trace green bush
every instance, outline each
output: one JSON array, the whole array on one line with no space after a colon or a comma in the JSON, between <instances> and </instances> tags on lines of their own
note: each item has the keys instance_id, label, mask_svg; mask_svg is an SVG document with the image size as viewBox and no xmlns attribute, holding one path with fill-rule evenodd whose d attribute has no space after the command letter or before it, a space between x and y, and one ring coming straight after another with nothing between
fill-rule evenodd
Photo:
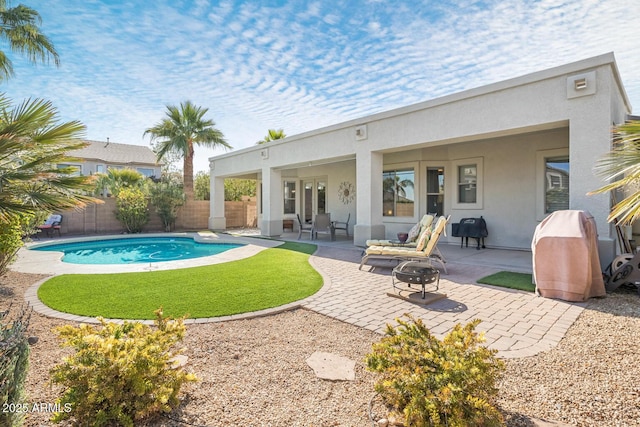
<instances>
[{"instance_id":1,"label":"green bush","mask_svg":"<svg viewBox=\"0 0 640 427\"><path fill-rule=\"evenodd\" d=\"M409 321L397 319L398 325L395 329L388 324L386 335L380 342L373 344L373 351L365 357L368 369L383 375L374 387L386 404L392 408L392 414L403 421L405 425L421 427L432 426L504 426L503 416L493 405L498 390L495 385L504 368L504 363L495 357L497 351L478 345L484 341L483 334L476 333L475 328L481 320L474 320L463 327L459 323L441 341L432 335L421 320L408 316Z\"/></svg>"},{"instance_id":2,"label":"green bush","mask_svg":"<svg viewBox=\"0 0 640 427\"><path fill-rule=\"evenodd\" d=\"M46 217L46 213L39 212L34 214L25 213L12 215L0 222L0 276L5 274L9 265L13 262L18 251L24 244L23 239L27 238L36 232L36 225L41 224Z\"/></svg>"},{"instance_id":3,"label":"green bush","mask_svg":"<svg viewBox=\"0 0 640 427\"><path fill-rule=\"evenodd\" d=\"M0 415L0 426L22 426L24 415L29 410L24 390L24 383L27 375L29 351L28 339L26 335L26 330L29 324L30 312L24 309L11 321L7 321L9 310L0 313L0 404L4 405Z\"/></svg>"},{"instance_id":4,"label":"green bush","mask_svg":"<svg viewBox=\"0 0 640 427\"><path fill-rule=\"evenodd\" d=\"M8 267L14 260L18 250L23 246L22 233L22 229L19 217L15 216L13 217L9 217L8 221L0 221L0 277L6 273Z\"/></svg>"},{"instance_id":5,"label":"green bush","mask_svg":"<svg viewBox=\"0 0 640 427\"><path fill-rule=\"evenodd\" d=\"M164 179L159 182L153 183L150 187L150 192L151 202L155 207L156 212L160 217L163 222L165 231L169 232L174 224L177 217L179 207L183 205L185 201L185 195L182 188L182 184L176 182L168 179Z\"/></svg>"},{"instance_id":6,"label":"green bush","mask_svg":"<svg viewBox=\"0 0 640 427\"><path fill-rule=\"evenodd\" d=\"M140 233L148 221L149 217L147 204L147 200L143 192L137 188L121 188L117 197L117 204L116 217L122 224L127 232L132 233Z\"/></svg>"},{"instance_id":7,"label":"green bush","mask_svg":"<svg viewBox=\"0 0 640 427\"><path fill-rule=\"evenodd\" d=\"M75 348L75 353L51 370L52 382L64 386L64 393L56 403L62 408L71 408L57 413L52 417L55 422L74 419L82 425L99 426L116 425L133 426L135 421L147 419L162 412L169 412L179 404L178 396L182 383L189 381L196 381L196 377L175 366L172 359L182 351L173 349L183 338L186 330L182 319L172 320L164 317L161 309L156 311L155 328L138 322L108 323L99 317L102 326L101 330L87 324L76 327L67 325L57 329L59 335L64 341L63 346Z\"/></svg>"}]
</instances>

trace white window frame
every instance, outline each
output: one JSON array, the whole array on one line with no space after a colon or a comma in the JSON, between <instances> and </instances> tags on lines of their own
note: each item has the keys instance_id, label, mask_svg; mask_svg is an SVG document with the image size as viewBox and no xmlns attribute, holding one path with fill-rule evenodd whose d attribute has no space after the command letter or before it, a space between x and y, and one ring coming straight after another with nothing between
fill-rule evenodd
<instances>
[{"instance_id":1,"label":"white window frame","mask_svg":"<svg viewBox=\"0 0 640 427\"><path fill-rule=\"evenodd\" d=\"M546 195L545 196L546 169L546 165L547 159L561 157L569 157L569 163L571 163L569 148L545 150L540 150L536 152L536 220L541 221L548 215L545 211ZM571 203L571 194L570 196L570 205Z\"/></svg>"},{"instance_id":2,"label":"white window frame","mask_svg":"<svg viewBox=\"0 0 640 427\"><path fill-rule=\"evenodd\" d=\"M382 171L383 177L385 172L401 170L412 169L414 174L414 209L413 216L387 216L383 215L383 222L388 223L406 223L408 219L412 222L417 222L421 206L421 196L420 198L421 185L420 180L422 176L420 162L404 162L402 163L384 164Z\"/></svg>"},{"instance_id":3,"label":"white window frame","mask_svg":"<svg viewBox=\"0 0 640 427\"><path fill-rule=\"evenodd\" d=\"M284 179L282 184L283 188L283 215L287 216L288 215L295 215L297 211L296 207L297 203L296 199L297 193L298 181L294 179ZM293 200L293 212L286 212L286 203L289 199L289 201ZM293 190L291 196L287 197L287 183L293 184Z\"/></svg>"},{"instance_id":4,"label":"white window frame","mask_svg":"<svg viewBox=\"0 0 640 427\"><path fill-rule=\"evenodd\" d=\"M451 167L454 177L451 188L452 209L464 210L475 209L483 209L484 187L484 169L483 165L484 161L484 157L477 157L475 158L458 159L451 162ZM459 168L466 165L474 165L476 168L476 203L465 203L459 201L459 187L460 183Z\"/></svg>"}]
</instances>

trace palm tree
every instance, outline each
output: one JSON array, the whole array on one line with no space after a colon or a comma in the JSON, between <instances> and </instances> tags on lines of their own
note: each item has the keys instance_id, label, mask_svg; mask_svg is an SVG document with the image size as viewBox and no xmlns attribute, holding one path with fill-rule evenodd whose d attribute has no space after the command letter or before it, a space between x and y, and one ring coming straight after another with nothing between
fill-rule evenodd
<instances>
[{"instance_id":1,"label":"palm tree","mask_svg":"<svg viewBox=\"0 0 640 427\"><path fill-rule=\"evenodd\" d=\"M590 193L590 195L619 190L628 190L624 199L613 206L608 218L609 222L615 222L620 225L630 225L640 218L640 120L628 122L614 128L613 137L613 149L599 161L595 168L596 173L610 183Z\"/></svg>"},{"instance_id":2,"label":"palm tree","mask_svg":"<svg viewBox=\"0 0 640 427\"><path fill-rule=\"evenodd\" d=\"M0 0L0 38L4 39L9 45L12 51L25 55L32 63L42 62L47 63L52 59L57 67L59 64L59 57L51 41L44 35L40 31L38 27L42 20L37 11L21 4L15 7L8 7L8 0ZM5 80L14 74L11 60L6 55L4 52L0 51L0 81Z\"/></svg>"},{"instance_id":3,"label":"palm tree","mask_svg":"<svg viewBox=\"0 0 640 427\"><path fill-rule=\"evenodd\" d=\"M274 130L276 129L269 129L267 134L264 139L257 142L256 144L258 145L267 143L274 140L283 139L287 137L285 135L283 129Z\"/></svg>"},{"instance_id":4,"label":"palm tree","mask_svg":"<svg viewBox=\"0 0 640 427\"><path fill-rule=\"evenodd\" d=\"M63 164L72 160L65 153L85 147L86 143L78 138L85 132L85 126L77 121L59 123L57 111L50 102L38 99L26 101L12 109L11 100L0 93L0 220L4 221L21 214L27 213L32 214L42 210L49 211L83 206L87 203L101 201L80 192L91 192L93 188L92 177L82 176L74 176L78 171L74 168L58 168L58 164Z\"/></svg>"},{"instance_id":5,"label":"palm tree","mask_svg":"<svg viewBox=\"0 0 640 427\"><path fill-rule=\"evenodd\" d=\"M153 127L146 130L143 135L151 134L151 141L158 141L158 145L155 147L157 156L159 160L172 153L178 153L183 159L184 192L188 200L193 200L194 189L193 178L193 168L194 144L206 147L213 148L221 146L228 149L232 148L226 141L222 132L214 127L215 123L211 120L206 120L202 117L208 112L208 108L197 107L190 100L180 104L179 108L175 106L167 106L166 118Z\"/></svg>"}]
</instances>

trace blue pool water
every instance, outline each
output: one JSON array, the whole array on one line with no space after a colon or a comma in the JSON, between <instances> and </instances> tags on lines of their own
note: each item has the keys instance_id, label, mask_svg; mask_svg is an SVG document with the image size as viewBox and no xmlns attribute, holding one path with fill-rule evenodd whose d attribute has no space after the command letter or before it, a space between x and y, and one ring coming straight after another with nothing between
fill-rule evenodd
<instances>
[{"instance_id":1,"label":"blue pool water","mask_svg":"<svg viewBox=\"0 0 640 427\"><path fill-rule=\"evenodd\" d=\"M122 264L145 263L191 259L218 254L233 248L239 247L244 245L229 243L199 243L190 238L150 237L128 238L66 243L37 247L31 249L43 251L56 251L65 253L61 261L77 264Z\"/></svg>"}]
</instances>

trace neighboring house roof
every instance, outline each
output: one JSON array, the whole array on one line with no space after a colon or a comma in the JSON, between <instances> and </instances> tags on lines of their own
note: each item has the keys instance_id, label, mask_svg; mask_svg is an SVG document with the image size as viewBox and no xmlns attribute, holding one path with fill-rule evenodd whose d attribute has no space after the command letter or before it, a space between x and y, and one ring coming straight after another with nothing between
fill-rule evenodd
<instances>
[{"instance_id":1,"label":"neighboring house roof","mask_svg":"<svg viewBox=\"0 0 640 427\"><path fill-rule=\"evenodd\" d=\"M86 160L99 161L106 163L127 165L125 164L140 164L159 165L156 159L155 153L148 147L139 145L127 144L99 141L85 141L90 144L82 149L73 151L68 153L70 156Z\"/></svg>"}]
</instances>

